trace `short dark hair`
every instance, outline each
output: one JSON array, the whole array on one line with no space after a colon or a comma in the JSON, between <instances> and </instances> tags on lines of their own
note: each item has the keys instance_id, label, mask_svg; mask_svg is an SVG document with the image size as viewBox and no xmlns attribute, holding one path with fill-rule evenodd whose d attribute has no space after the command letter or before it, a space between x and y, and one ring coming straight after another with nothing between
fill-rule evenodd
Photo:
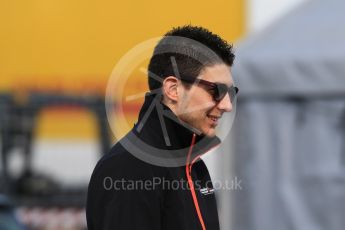
<instances>
[{"instance_id":1,"label":"short dark hair","mask_svg":"<svg viewBox=\"0 0 345 230\"><path fill-rule=\"evenodd\" d=\"M160 88L163 84L157 78L163 79L168 76L175 76L174 68L171 57L174 57L180 76L186 76L196 78L200 73L204 67L223 63L229 66L232 66L235 56L232 50L232 45L228 43L219 36L202 27L189 25L174 28L165 34L155 47L154 51L149 63L148 70L148 79L149 89L152 90ZM175 42L176 44L169 43L169 39L179 38L180 37L189 40L206 47L213 52L217 56L209 57L208 56L207 61L199 61L204 60L201 53L192 48L190 44L180 44L181 42ZM180 52L182 48L184 51Z\"/></svg>"}]
</instances>

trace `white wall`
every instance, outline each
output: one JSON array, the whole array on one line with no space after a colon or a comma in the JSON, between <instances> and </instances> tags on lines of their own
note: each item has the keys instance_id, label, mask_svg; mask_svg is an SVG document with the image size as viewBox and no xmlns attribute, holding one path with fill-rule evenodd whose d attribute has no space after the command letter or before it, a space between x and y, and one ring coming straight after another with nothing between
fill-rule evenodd
<instances>
[{"instance_id":1,"label":"white wall","mask_svg":"<svg viewBox=\"0 0 345 230\"><path fill-rule=\"evenodd\" d=\"M248 33L254 33L259 31L273 23L278 19L287 13L294 8L305 2L310 0L278 0L280 1L274 0L248 0L247 7L247 29Z\"/></svg>"}]
</instances>

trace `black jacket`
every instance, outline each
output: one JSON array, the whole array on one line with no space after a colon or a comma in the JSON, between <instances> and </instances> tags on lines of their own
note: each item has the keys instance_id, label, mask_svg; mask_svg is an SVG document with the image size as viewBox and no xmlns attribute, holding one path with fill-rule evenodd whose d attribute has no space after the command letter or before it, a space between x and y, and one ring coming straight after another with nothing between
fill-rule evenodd
<instances>
[{"instance_id":1,"label":"black jacket","mask_svg":"<svg viewBox=\"0 0 345 230\"><path fill-rule=\"evenodd\" d=\"M201 155L220 143L219 138L208 138L201 135L197 135L179 121L168 107L159 102L158 97L151 94L147 94L142 108L140 112L138 122L126 136L113 146L109 153L103 156L96 165L89 184L86 210L88 230L195 230L205 229L210 230L219 230L218 216L215 196L211 180L206 166L200 158ZM168 167L162 166L163 162L170 162ZM150 146L156 149L161 149L161 151L153 151ZM161 114L164 122L160 121ZM180 165L183 159L184 164ZM176 165L171 164L176 161Z\"/></svg>"}]
</instances>

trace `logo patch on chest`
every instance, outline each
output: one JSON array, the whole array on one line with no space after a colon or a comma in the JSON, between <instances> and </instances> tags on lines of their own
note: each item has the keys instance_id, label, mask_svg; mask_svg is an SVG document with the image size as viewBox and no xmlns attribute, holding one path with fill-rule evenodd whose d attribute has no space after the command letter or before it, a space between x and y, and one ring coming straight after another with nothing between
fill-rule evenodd
<instances>
[{"instance_id":1,"label":"logo patch on chest","mask_svg":"<svg viewBox=\"0 0 345 230\"><path fill-rule=\"evenodd\" d=\"M214 193L214 188L210 188L206 187L207 188L201 188L200 191L203 195L209 195Z\"/></svg>"}]
</instances>

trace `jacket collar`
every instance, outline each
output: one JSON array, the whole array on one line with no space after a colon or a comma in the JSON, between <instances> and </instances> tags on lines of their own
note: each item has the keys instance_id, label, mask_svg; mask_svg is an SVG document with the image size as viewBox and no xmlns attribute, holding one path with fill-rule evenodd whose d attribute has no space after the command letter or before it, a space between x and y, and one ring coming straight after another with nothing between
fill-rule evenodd
<instances>
[{"instance_id":1,"label":"jacket collar","mask_svg":"<svg viewBox=\"0 0 345 230\"><path fill-rule=\"evenodd\" d=\"M139 114L138 122L134 127L132 131L144 142L152 147L164 150L173 150L174 154L181 156L186 156L186 153L191 144L193 134L196 134L196 141L193 150L192 159L206 152L213 147L220 143L220 139L216 136L211 138L199 133L196 129L178 119L176 115L172 112L170 108L161 103L161 95L158 94L146 93L145 100Z\"/></svg>"}]
</instances>

